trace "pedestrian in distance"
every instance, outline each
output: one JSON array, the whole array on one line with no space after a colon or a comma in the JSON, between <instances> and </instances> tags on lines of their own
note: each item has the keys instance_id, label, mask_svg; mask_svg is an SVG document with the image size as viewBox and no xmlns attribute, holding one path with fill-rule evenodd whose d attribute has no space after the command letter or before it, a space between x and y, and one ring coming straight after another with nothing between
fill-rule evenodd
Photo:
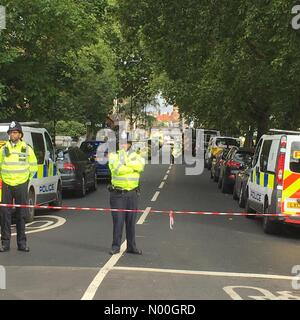
<instances>
[{"instance_id":1,"label":"pedestrian in distance","mask_svg":"<svg viewBox=\"0 0 300 320\"><path fill-rule=\"evenodd\" d=\"M34 176L37 171L37 160L33 150L23 139L23 133L21 125L16 121L12 121L8 129L9 140L0 148L0 177L2 181L2 204L13 204L13 199L15 200L15 204L28 204L28 183ZM11 218L12 208L6 207L1 207L1 241L0 252L5 252L10 250L11 230ZM28 210L28 208L16 208L17 247L19 251L29 252L30 250L27 244L27 240L25 232L25 222Z\"/></svg>"},{"instance_id":2,"label":"pedestrian in distance","mask_svg":"<svg viewBox=\"0 0 300 320\"><path fill-rule=\"evenodd\" d=\"M111 185L109 185L110 197L110 203L111 209L138 210L138 200L139 192L140 176L144 169L145 163L145 159L142 157L132 149L132 140L130 135L123 132L119 144L119 149L117 152L109 154L109 166L111 173ZM113 238L112 247L110 254L116 254L120 252L124 223L126 226L127 253L136 254L142 254L142 251L137 248L135 236L135 227L137 214L136 212L116 211L112 211L113 229Z\"/></svg>"}]
</instances>

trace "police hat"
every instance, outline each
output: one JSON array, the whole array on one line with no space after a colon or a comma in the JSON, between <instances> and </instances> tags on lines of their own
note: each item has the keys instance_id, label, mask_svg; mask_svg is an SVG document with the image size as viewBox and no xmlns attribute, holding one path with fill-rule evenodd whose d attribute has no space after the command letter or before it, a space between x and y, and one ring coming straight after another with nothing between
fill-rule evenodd
<instances>
[{"instance_id":1,"label":"police hat","mask_svg":"<svg viewBox=\"0 0 300 320\"><path fill-rule=\"evenodd\" d=\"M12 121L9 126L7 133L9 134L9 132L13 131L17 131L21 133L23 137L23 132L22 127L19 122L15 121Z\"/></svg>"}]
</instances>

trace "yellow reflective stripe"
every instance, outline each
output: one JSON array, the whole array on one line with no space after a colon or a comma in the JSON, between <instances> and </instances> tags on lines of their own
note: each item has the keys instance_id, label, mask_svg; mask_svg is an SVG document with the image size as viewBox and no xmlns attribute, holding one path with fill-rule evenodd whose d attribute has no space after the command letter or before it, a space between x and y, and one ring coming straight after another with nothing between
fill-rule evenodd
<instances>
[{"instance_id":1,"label":"yellow reflective stripe","mask_svg":"<svg viewBox=\"0 0 300 320\"><path fill-rule=\"evenodd\" d=\"M261 172L259 174L260 179L259 177L259 185L263 187L264 187L264 174L265 173Z\"/></svg>"},{"instance_id":2,"label":"yellow reflective stripe","mask_svg":"<svg viewBox=\"0 0 300 320\"><path fill-rule=\"evenodd\" d=\"M252 173L253 177L253 183L256 184L256 179L257 181L256 177L256 173L253 169Z\"/></svg>"},{"instance_id":3,"label":"yellow reflective stripe","mask_svg":"<svg viewBox=\"0 0 300 320\"><path fill-rule=\"evenodd\" d=\"M39 179L43 178L43 173L44 169L43 171L43 165L38 165L37 178Z\"/></svg>"},{"instance_id":4,"label":"yellow reflective stripe","mask_svg":"<svg viewBox=\"0 0 300 320\"><path fill-rule=\"evenodd\" d=\"M274 189L274 187L275 175L273 174L268 174L268 188L270 189Z\"/></svg>"},{"instance_id":5,"label":"yellow reflective stripe","mask_svg":"<svg viewBox=\"0 0 300 320\"><path fill-rule=\"evenodd\" d=\"M123 177L112 177L112 180L123 181L139 181L139 178L133 178L127 177L129 178Z\"/></svg>"},{"instance_id":6,"label":"yellow reflective stripe","mask_svg":"<svg viewBox=\"0 0 300 320\"><path fill-rule=\"evenodd\" d=\"M13 173L24 173L28 172L28 169L2 169L1 172L4 173L12 174Z\"/></svg>"},{"instance_id":7,"label":"yellow reflective stripe","mask_svg":"<svg viewBox=\"0 0 300 320\"><path fill-rule=\"evenodd\" d=\"M13 165L20 165L21 166L28 165L28 162L20 162L22 161L18 162L5 162L7 161L3 162L3 165L10 165L8 166Z\"/></svg>"},{"instance_id":8,"label":"yellow reflective stripe","mask_svg":"<svg viewBox=\"0 0 300 320\"><path fill-rule=\"evenodd\" d=\"M48 172L48 176L53 176L53 166L54 168L53 163L50 163Z\"/></svg>"}]
</instances>

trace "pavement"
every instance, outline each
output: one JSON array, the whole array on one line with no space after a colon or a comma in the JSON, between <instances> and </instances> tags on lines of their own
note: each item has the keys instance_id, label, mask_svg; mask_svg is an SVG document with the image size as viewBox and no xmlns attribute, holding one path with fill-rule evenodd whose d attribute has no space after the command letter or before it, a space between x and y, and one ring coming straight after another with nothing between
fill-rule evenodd
<instances>
[{"instance_id":1,"label":"pavement","mask_svg":"<svg viewBox=\"0 0 300 320\"><path fill-rule=\"evenodd\" d=\"M11 251L0 254L0 275L5 273L5 289L1 288L0 276L0 299L71 300L208 300L214 299L225 300L300 299L300 280L294 277L300 274L300 229L288 229L279 236L264 235L260 219L249 220L244 217L220 216L205 216L185 214L175 214L174 230L170 230L168 214L149 213L150 209L165 210L218 211L223 212L242 212L236 201L232 200L232 195L222 194L215 183L211 181L207 169L201 175L193 176L185 175L185 165L146 165L142 180L142 186L139 207L144 213L138 215L136 230L138 247L144 251L142 256L125 254L126 242L123 243L121 253L113 256L109 255L112 238L112 221L110 213L79 211L57 211L43 210L36 216L35 221L27 226L28 244L31 249L30 254L16 251L15 235L12 240ZM105 182L100 182L96 191L88 193L83 199L68 195L64 198L64 205L91 207L109 207L109 196Z\"/></svg>"}]
</instances>

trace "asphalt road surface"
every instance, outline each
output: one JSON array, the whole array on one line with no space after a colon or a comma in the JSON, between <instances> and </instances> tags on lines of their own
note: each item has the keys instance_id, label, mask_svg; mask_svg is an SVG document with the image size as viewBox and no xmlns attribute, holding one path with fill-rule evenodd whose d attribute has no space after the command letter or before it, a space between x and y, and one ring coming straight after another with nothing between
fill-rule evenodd
<instances>
[{"instance_id":1,"label":"asphalt road surface","mask_svg":"<svg viewBox=\"0 0 300 320\"><path fill-rule=\"evenodd\" d=\"M176 299L189 300L226 299L300 299L300 280L294 277L300 273L300 230L287 229L281 236L264 235L260 219L249 220L244 217L220 216L207 216L184 214L176 214L173 230L170 229L168 214L149 213L149 209L233 212L242 212L230 195L221 194L215 183L210 180L208 170L197 176L186 176L184 165L147 165L142 178L142 187L139 208L145 212L139 215L136 230L138 247L144 251L142 256L125 254L126 243L123 243L121 253L113 256L109 255L112 238L112 221L110 213L78 211L44 211L39 213L34 222L27 226L28 244L31 249L30 254L16 251L15 235L12 240L11 251L0 254L0 276L5 274L5 289L0 287L0 299L90 299L113 300L125 299L134 300L153 299L157 300ZM109 196L105 182L100 182L96 192L89 193L83 199L67 195L64 199L64 205L88 207L109 207Z\"/></svg>"}]
</instances>

